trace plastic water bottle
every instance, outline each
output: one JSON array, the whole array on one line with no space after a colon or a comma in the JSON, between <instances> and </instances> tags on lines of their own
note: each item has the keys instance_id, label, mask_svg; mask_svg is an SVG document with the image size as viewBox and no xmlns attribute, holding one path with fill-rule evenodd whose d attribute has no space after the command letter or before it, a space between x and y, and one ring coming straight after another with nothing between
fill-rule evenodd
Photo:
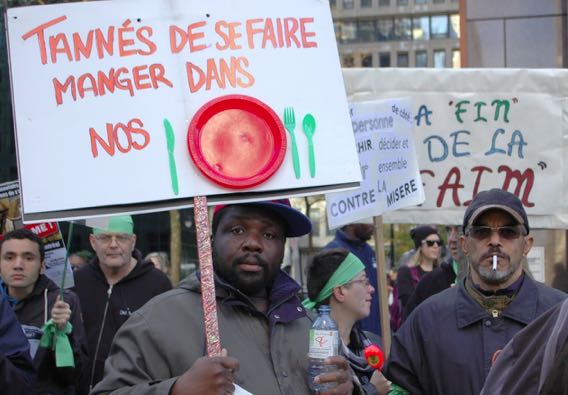
<instances>
[{"instance_id":1,"label":"plastic water bottle","mask_svg":"<svg viewBox=\"0 0 568 395\"><path fill-rule=\"evenodd\" d=\"M331 383L315 384L313 379L320 374L334 371L338 368L333 365L328 365L324 364L324 360L328 357L338 355L339 348L339 334L337 326L330 315L330 307L326 305L321 305L318 310L319 314L313 324L309 332L309 351L308 355L309 363L308 373L309 387L314 393L326 391L336 386L336 383Z\"/></svg>"}]
</instances>

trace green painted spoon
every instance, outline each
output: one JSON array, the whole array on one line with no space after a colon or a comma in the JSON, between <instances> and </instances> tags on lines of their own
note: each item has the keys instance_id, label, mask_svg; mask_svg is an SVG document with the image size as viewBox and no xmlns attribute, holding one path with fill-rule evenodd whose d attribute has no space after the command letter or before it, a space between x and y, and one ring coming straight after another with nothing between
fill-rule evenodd
<instances>
[{"instance_id":1,"label":"green painted spoon","mask_svg":"<svg viewBox=\"0 0 568 395\"><path fill-rule=\"evenodd\" d=\"M316 127L316 123L315 119L312 114L309 113L304 116L302 126L304 133L306 136L308 141L309 157L309 164L310 174L313 179L315 177L316 169L315 157L313 141L313 137Z\"/></svg>"}]
</instances>

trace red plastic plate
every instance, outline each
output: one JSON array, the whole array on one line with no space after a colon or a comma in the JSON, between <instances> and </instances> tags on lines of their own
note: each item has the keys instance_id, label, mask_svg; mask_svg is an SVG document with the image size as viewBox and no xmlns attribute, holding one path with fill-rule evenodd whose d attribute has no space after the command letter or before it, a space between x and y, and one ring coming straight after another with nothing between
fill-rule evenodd
<instances>
[{"instance_id":1,"label":"red plastic plate","mask_svg":"<svg viewBox=\"0 0 568 395\"><path fill-rule=\"evenodd\" d=\"M227 95L211 100L201 107L194 116L189 126L187 139L190 156L197 167L205 176L215 183L224 187L235 189L251 188L268 180L280 167L286 154L287 142L284 126L276 114L269 106L257 99L243 95Z\"/></svg>"}]
</instances>

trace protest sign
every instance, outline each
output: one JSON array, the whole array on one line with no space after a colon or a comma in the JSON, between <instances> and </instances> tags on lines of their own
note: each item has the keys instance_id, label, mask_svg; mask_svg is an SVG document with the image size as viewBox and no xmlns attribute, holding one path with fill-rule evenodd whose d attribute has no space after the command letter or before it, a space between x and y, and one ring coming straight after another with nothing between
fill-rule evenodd
<instances>
[{"instance_id":1,"label":"protest sign","mask_svg":"<svg viewBox=\"0 0 568 395\"><path fill-rule=\"evenodd\" d=\"M326 194L327 219L330 230L349 223L358 222L399 208L418 205L424 201L424 193L416 158L413 135L413 115L411 111L411 99L394 99L352 102L350 108L353 130L355 136L363 180L360 188L343 192Z\"/></svg>"},{"instance_id":2,"label":"protest sign","mask_svg":"<svg viewBox=\"0 0 568 395\"><path fill-rule=\"evenodd\" d=\"M191 205L193 196L207 196L210 203L268 197L305 195L358 186L361 179L328 2L297 0L283 2L214 0L210 1L125 0L88 2L7 9L8 44L24 221L47 220L162 210ZM46 161L50 168L63 173L64 177L46 177ZM290 108L285 121L284 108Z\"/></svg>"},{"instance_id":3,"label":"protest sign","mask_svg":"<svg viewBox=\"0 0 568 395\"><path fill-rule=\"evenodd\" d=\"M0 206L2 210L0 213L2 226L0 234L0 239L7 232L24 227L30 230L39 236L42 240L44 244L45 254L45 270L44 274L59 286L61 285L62 276L65 270L65 279L64 288L74 287L74 280L71 267L70 265L65 266L65 261L67 253L63 238L57 223L45 223L23 224L20 211L20 194L18 181L12 181L6 183L0 184Z\"/></svg>"},{"instance_id":4,"label":"protest sign","mask_svg":"<svg viewBox=\"0 0 568 395\"><path fill-rule=\"evenodd\" d=\"M353 101L392 98L408 96L412 97L417 157L425 192L426 201L420 206L393 211L384 215L384 222L460 224L466 207L478 191L494 188L501 188L516 194L523 202L533 228L568 228L568 200L561 198L568 195L568 185L566 177L567 140L568 134L567 112L568 72L563 70L469 69L368 69L354 70L344 69L344 78L349 99Z\"/></svg>"}]
</instances>

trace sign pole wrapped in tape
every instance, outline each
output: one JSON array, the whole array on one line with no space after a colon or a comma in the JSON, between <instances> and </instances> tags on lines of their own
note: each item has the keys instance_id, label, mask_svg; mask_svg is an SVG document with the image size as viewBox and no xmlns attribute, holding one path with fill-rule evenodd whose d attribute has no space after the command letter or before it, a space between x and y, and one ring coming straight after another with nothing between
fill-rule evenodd
<instances>
[{"instance_id":1,"label":"sign pole wrapped in tape","mask_svg":"<svg viewBox=\"0 0 568 395\"><path fill-rule=\"evenodd\" d=\"M210 356L221 356L221 347L218 324L216 306L216 300L212 257L211 242L209 228L209 221L207 209L207 198L203 196L194 197L194 213L200 270L201 280L201 290L207 353Z\"/></svg>"}]
</instances>

